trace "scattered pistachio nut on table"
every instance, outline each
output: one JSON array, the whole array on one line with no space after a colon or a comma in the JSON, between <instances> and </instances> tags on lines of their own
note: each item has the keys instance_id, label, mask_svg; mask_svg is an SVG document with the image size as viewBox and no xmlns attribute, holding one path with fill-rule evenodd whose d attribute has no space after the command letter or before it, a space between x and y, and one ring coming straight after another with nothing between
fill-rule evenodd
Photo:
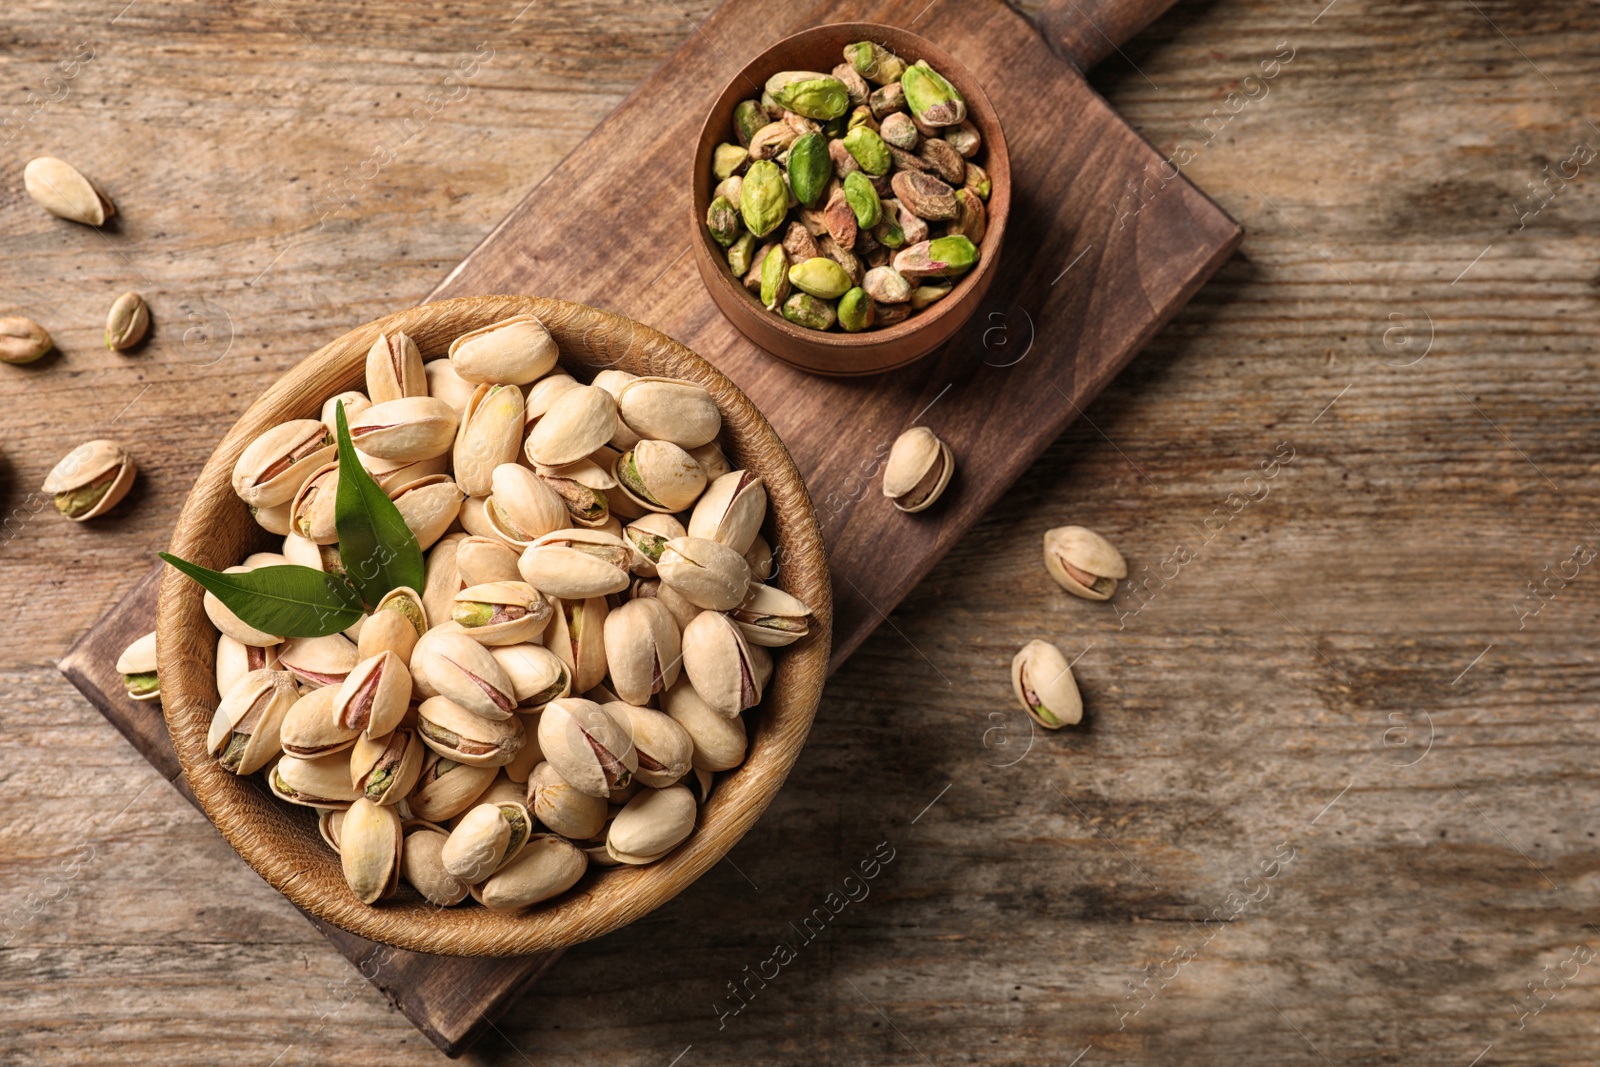
<instances>
[{"instance_id":1,"label":"scattered pistachio nut on table","mask_svg":"<svg viewBox=\"0 0 1600 1067\"><path fill-rule=\"evenodd\" d=\"M263 775L276 798L319 812L319 827L356 899L372 906L413 892L441 908L472 900L497 911L523 909L567 892L591 869L655 863L689 838L718 773L735 769L746 756L745 714L757 709L774 670L772 654L810 635L812 608L767 580L775 552L762 477L729 461L718 402L697 382L603 370L588 384L560 364L557 342L534 316L522 315L459 336L444 352L425 352L402 331L380 333L367 354L364 388L331 397L319 412L269 428L241 450L231 486L282 551L258 552L219 572L163 557L203 584L206 615L217 628L217 705L208 748L227 771ZM124 492L133 465L109 442L93 442L62 463L48 488L73 518L99 513ZM131 645L116 665L134 699L160 698L152 634ZM812 111L830 106L831 84L797 80L782 93ZM358 527L334 502L355 483L370 514ZM323 607L289 615L267 603L284 588Z\"/></svg>"},{"instance_id":2,"label":"scattered pistachio nut on table","mask_svg":"<svg viewBox=\"0 0 1600 1067\"><path fill-rule=\"evenodd\" d=\"M1069 664L1058 647L1042 640L1032 640L1019 651L1012 660L1012 683L1017 698L1035 721L1050 730L1080 722L1082 717L1082 699Z\"/></svg>"},{"instance_id":3,"label":"scattered pistachio nut on table","mask_svg":"<svg viewBox=\"0 0 1600 1067\"><path fill-rule=\"evenodd\" d=\"M104 334L106 348L115 351L125 351L134 347L146 336L150 323L149 307L140 294L132 291L125 293L116 300L109 311Z\"/></svg>"},{"instance_id":4,"label":"scattered pistachio nut on table","mask_svg":"<svg viewBox=\"0 0 1600 1067\"><path fill-rule=\"evenodd\" d=\"M125 497L137 473L137 466L122 446L110 440L96 439L78 446L59 461L46 478L41 491L52 496L56 508L69 519L80 522L103 515Z\"/></svg>"},{"instance_id":5,"label":"scattered pistachio nut on table","mask_svg":"<svg viewBox=\"0 0 1600 1067\"><path fill-rule=\"evenodd\" d=\"M1099 534L1080 526L1066 526L1047 530L1043 537L1044 563L1051 577L1067 591L1082 598L1100 601L1108 600L1114 593L1119 582L1127 576L1127 564L1118 550Z\"/></svg>"},{"instance_id":6,"label":"scattered pistachio nut on table","mask_svg":"<svg viewBox=\"0 0 1600 1067\"><path fill-rule=\"evenodd\" d=\"M882 492L899 510L907 512L919 512L931 506L945 490L954 472L954 460L950 449L930 428L919 426L905 431L896 439L884 467Z\"/></svg>"},{"instance_id":7,"label":"scattered pistachio nut on table","mask_svg":"<svg viewBox=\"0 0 1600 1067\"><path fill-rule=\"evenodd\" d=\"M97 227L101 226L116 213L114 204L96 185L71 165L55 157L41 156L29 161L24 168L24 186L31 198L51 214L66 219Z\"/></svg>"},{"instance_id":8,"label":"scattered pistachio nut on table","mask_svg":"<svg viewBox=\"0 0 1600 1067\"><path fill-rule=\"evenodd\" d=\"M735 106L729 140L712 151L713 194L704 216L707 233L723 253L733 277L751 291L766 309L811 330L857 333L900 323L944 297L979 261L992 182L978 160L984 144L960 91L923 59L910 63L874 42L857 42L843 48L844 61L831 71L782 71L771 75L759 97L744 100ZM916 283L932 280L920 301L910 298Z\"/></svg>"},{"instance_id":9,"label":"scattered pistachio nut on table","mask_svg":"<svg viewBox=\"0 0 1600 1067\"><path fill-rule=\"evenodd\" d=\"M29 364L37 361L50 352L54 345L53 339L43 327L33 320L20 316L0 317L0 361L16 365Z\"/></svg>"}]
</instances>

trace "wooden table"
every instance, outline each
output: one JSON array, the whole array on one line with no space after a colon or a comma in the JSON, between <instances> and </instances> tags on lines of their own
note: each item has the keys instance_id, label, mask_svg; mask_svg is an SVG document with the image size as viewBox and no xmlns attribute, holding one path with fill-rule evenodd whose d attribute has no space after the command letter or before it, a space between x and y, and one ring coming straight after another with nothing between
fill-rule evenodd
<instances>
[{"instance_id":1,"label":"wooden table","mask_svg":"<svg viewBox=\"0 0 1600 1067\"><path fill-rule=\"evenodd\" d=\"M850 661L831 684L807 750L773 810L720 868L647 921L568 954L471 1056L494 1063L1070 1064L1568 1063L1592 1061L1596 1023L1596 777L1595 548L1597 215L1589 118L1600 13L1585 5L1220 2L1182 4L1094 79L1123 113L1249 229L1243 250ZM213 8L140 0L128 7L47 1L7 10L0 140L0 301L50 327L63 353L44 367L0 368L5 434L0 449L0 751L1 1063L437 1063L440 1057L71 690L51 661L148 566L214 440L272 378L332 335L422 295L705 16L706 0L381 9L272 0ZM85 528L62 522L32 490L72 443L105 434L127 441L146 471L117 521ZM1037 561L1043 528L1088 523L1118 542L1151 592L1092 606L1057 591ZM1009 696L1009 655L1035 635L1077 654L1087 725L1034 737ZM21 162L46 151L77 161L126 206L115 242L41 218L21 193ZM766 961L883 841L895 857L776 974ZM150 344L127 358L99 347L104 309L129 287L150 297L159 324ZM382 142L394 162L362 167Z\"/></svg>"}]
</instances>

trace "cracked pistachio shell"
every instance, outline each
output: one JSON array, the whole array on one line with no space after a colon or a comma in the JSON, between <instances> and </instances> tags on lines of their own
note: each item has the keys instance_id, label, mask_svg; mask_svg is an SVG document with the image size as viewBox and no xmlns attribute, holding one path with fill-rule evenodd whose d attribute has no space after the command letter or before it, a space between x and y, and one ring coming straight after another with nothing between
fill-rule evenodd
<instances>
[{"instance_id":1,"label":"cracked pistachio shell","mask_svg":"<svg viewBox=\"0 0 1600 1067\"><path fill-rule=\"evenodd\" d=\"M427 900L436 906L449 907L459 903L468 896L468 887L445 870L441 858L442 849L448 838L447 833L431 829L418 829L405 835L401 858L401 874L405 881Z\"/></svg>"},{"instance_id":2,"label":"cracked pistachio shell","mask_svg":"<svg viewBox=\"0 0 1600 1067\"><path fill-rule=\"evenodd\" d=\"M608 392L615 398L629 382L635 380L640 376L615 368L608 368L598 372L594 377L591 384Z\"/></svg>"},{"instance_id":3,"label":"cracked pistachio shell","mask_svg":"<svg viewBox=\"0 0 1600 1067\"><path fill-rule=\"evenodd\" d=\"M550 702L539 718L538 741L546 759L561 777L579 791L594 797L607 797L613 789L628 786L637 768L637 757L625 723L620 722L599 704L588 699L569 697Z\"/></svg>"},{"instance_id":4,"label":"cracked pistachio shell","mask_svg":"<svg viewBox=\"0 0 1600 1067\"><path fill-rule=\"evenodd\" d=\"M531 462L539 466L561 466L584 458L606 444L615 433L618 411L616 399L606 390L593 386L578 386L567 391L553 401L546 413L535 423L526 440L525 453Z\"/></svg>"},{"instance_id":5,"label":"cracked pistachio shell","mask_svg":"<svg viewBox=\"0 0 1600 1067\"><path fill-rule=\"evenodd\" d=\"M468 586L497 582L521 581L517 566L519 553L497 537L474 535L459 542L456 552L456 563L463 585Z\"/></svg>"},{"instance_id":6,"label":"cracked pistachio shell","mask_svg":"<svg viewBox=\"0 0 1600 1067\"><path fill-rule=\"evenodd\" d=\"M415 536L420 549L425 551L433 545L455 521L460 511L464 495L460 487L448 475L438 474L418 479L389 491L389 495L406 524Z\"/></svg>"},{"instance_id":7,"label":"cracked pistachio shell","mask_svg":"<svg viewBox=\"0 0 1600 1067\"><path fill-rule=\"evenodd\" d=\"M604 678L606 667L603 640L603 626L610 609L606 596L596 596L584 599L561 599L555 604L556 612L546 636L546 646L553 650L569 669L572 677L572 691L581 693L590 690Z\"/></svg>"},{"instance_id":8,"label":"cracked pistachio shell","mask_svg":"<svg viewBox=\"0 0 1600 1067\"><path fill-rule=\"evenodd\" d=\"M675 783L691 770L694 745L686 730L664 712L622 701L604 705L613 716L626 720L638 761L637 779L645 788L662 789Z\"/></svg>"},{"instance_id":9,"label":"cracked pistachio shell","mask_svg":"<svg viewBox=\"0 0 1600 1067\"><path fill-rule=\"evenodd\" d=\"M640 377L629 383L618 396L618 414L621 420L640 437L669 442L687 450L695 450L714 441L721 429L721 417L715 401L704 387L692 382L664 377Z\"/></svg>"},{"instance_id":10,"label":"cracked pistachio shell","mask_svg":"<svg viewBox=\"0 0 1600 1067\"><path fill-rule=\"evenodd\" d=\"M301 684L311 687L340 686L359 662L356 645L341 633L311 638L291 638L283 641L277 652L281 668L290 671Z\"/></svg>"},{"instance_id":11,"label":"cracked pistachio shell","mask_svg":"<svg viewBox=\"0 0 1600 1067\"><path fill-rule=\"evenodd\" d=\"M459 376L468 382L479 383L524 385L535 382L554 368L558 357L557 345L543 324L532 315L518 315L464 334L453 341L449 349L449 358Z\"/></svg>"},{"instance_id":12,"label":"cracked pistachio shell","mask_svg":"<svg viewBox=\"0 0 1600 1067\"><path fill-rule=\"evenodd\" d=\"M672 539L664 546L657 568L660 579L699 606L716 611L731 610L743 600L750 580L750 571L741 549L733 548L718 541L692 536Z\"/></svg>"},{"instance_id":13,"label":"cracked pistachio shell","mask_svg":"<svg viewBox=\"0 0 1600 1067\"><path fill-rule=\"evenodd\" d=\"M156 649L156 634L152 632L142 636L127 647L119 657L114 669L123 676L125 687L130 697L139 701L158 699L160 695Z\"/></svg>"},{"instance_id":14,"label":"cracked pistachio shell","mask_svg":"<svg viewBox=\"0 0 1600 1067\"><path fill-rule=\"evenodd\" d=\"M372 402L365 393L351 390L337 394L325 401L320 413L320 420L331 434L336 434L337 421L336 417L338 405L343 404L347 420L352 419L371 406Z\"/></svg>"},{"instance_id":15,"label":"cracked pistachio shell","mask_svg":"<svg viewBox=\"0 0 1600 1067\"><path fill-rule=\"evenodd\" d=\"M758 238L764 237L776 230L787 214L790 191L777 164L767 158L753 162L744 176L741 191L740 213L747 229Z\"/></svg>"},{"instance_id":16,"label":"cracked pistachio shell","mask_svg":"<svg viewBox=\"0 0 1600 1067\"><path fill-rule=\"evenodd\" d=\"M502 721L512 717L516 702L510 680L486 648L463 632L448 632L437 628L428 632L418 643L412 657L413 672L422 674L436 692L469 711L487 720Z\"/></svg>"},{"instance_id":17,"label":"cracked pistachio shell","mask_svg":"<svg viewBox=\"0 0 1600 1067\"><path fill-rule=\"evenodd\" d=\"M562 529L545 535L532 542L519 558L519 571L527 583L545 594L566 599L595 597L623 591L628 585L633 549L619 537L606 531L585 529Z\"/></svg>"},{"instance_id":18,"label":"cracked pistachio shell","mask_svg":"<svg viewBox=\"0 0 1600 1067\"><path fill-rule=\"evenodd\" d=\"M315 759L306 759L285 755L273 767L269 775L269 786L274 795L290 803L303 806L344 810L361 795L350 783L348 755L343 751Z\"/></svg>"},{"instance_id":19,"label":"cracked pistachio shell","mask_svg":"<svg viewBox=\"0 0 1600 1067\"><path fill-rule=\"evenodd\" d=\"M519 714L541 711L550 701L570 695L572 688L572 673L566 663L550 649L541 645L526 643L492 648L491 653L511 680Z\"/></svg>"},{"instance_id":20,"label":"cracked pistachio shell","mask_svg":"<svg viewBox=\"0 0 1600 1067\"><path fill-rule=\"evenodd\" d=\"M729 617L713 610L696 615L684 630L682 636L683 670L695 691L706 704L723 716L733 717L761 702L762 683L743 633Z\"/></svg>"},{"instance_id":21,"label":"cracked pistachio shell","mask_svg":"<svg viewBox=\"0 0 1600 1067\"><path fill-rule=\"evenodd\" d=\"M656 564L667 541L688 535L686 529L673 515L656 512L651 512L627 524L623 531L623 537L633 548L635 553L631 570L636 575L653 577L657 575Z\"/></svg>"},{"instance_id":22,"label":"cracked pistachio shell","mask_svg":"<svg viewBox=\"0 0 1600 1067\"><path fill-rule=\"evenodd\" d=\"M735 470L716 478L697 502L688 522L687 534L691 537L714 540L726 545L741 554L747 552L754 541L766 516L767 496L763 482L759 475L747 470Z\"/></svg>"},{"instance_id":23,"label":"cracked pistachio shell","mask_svg":"<svg viewBox=\"0 0 1600 1067\"><path fill-rule=\"evenodd\" d=\"M553 613L550 603L534 588L520 579L512 581L483 583L466 588L455 596L451 618L463 627L466 634L485 646L522 644L536 640L545 629Z\"/></svg>"},{"instance_id":24,"label":"cracked pistachio shell","mask_svg":"<svg viewBox=\"0 0 1600 1067\"><path fill-rule=\"evenodd\" d=\"M356 664L340 683L330 711L334 722L343 729L362 731L369 740L386 736L400 724L408 710L413 684L409 669L395 652L386 650Z\"/></svg>"},{"instance_id":25,"label":"cracked pistachio shell","mask_svg":"<svg viewBox=\"0 0 1600 1067\"><path fill-rule=\"evenodd\" d=\"M384 651L391 651L404 663L408 663L417 641L427 629L427 615L421 597L415 591L405 587L399 587L385 594L363 625L357 640L358 655L363 661Z\"/></svg>"},{"instance_id":26,"label":"cracked pistachio shell","mask_svg":"<svg viewBox=\"0 0 1600 1067\"><path fill-rule=\"evenodd\" d=\"M372 402L377 404L409 397L428 395L427 380L420 351L415 342L405 333L398 331L392 334L381 333L368 350L365 367L365 375L368 393ZM353 414L346 411L347 420Z\"/></svg>"},{"instance_id":27,"label":"cracked pistachio shell","mask_svg":"<svg viewBox=\"0 0 1600 1067\"><path fill-rule=\"evenodd\" d=\"M62 218L98 227L116 214L115 206L95 184L69 164L55 157L43 156L29 161L24 170L25 189L33 200L52 214Z\"/></svg>"},{"instance_id":28,"label":"cracked pistachio shell","mask_svg":"<svg viewBox=\"0 0 1600 1067\"><path fill-rule=\"evenodd\" d=\"M337 460L325 464L311 472L298 489L291 503L290 516L292 532L318 544L335 544L338 539L335 515L339 472Z\"/></svg>"},{"instance_id":29,"label":"cracked pistachio shell","mask_svg":"<svg viewBox=\"0 0 1600 1067\"><path fill-rule=\"evenodd\" d=\"M414 728L402 726L385 736L359 739L351 751L350 775L352 783L368 801L383 805L396 804L411 793L418 780L426 748Z\"/></svg>"},{"instance_id":30,"label":"cracked pistachio shell","mask_svg":"<svg viewBox=\"0 0 1600 1067\"><path fill-rule=\"evenodd\" d=\"M497 776L490 786L479 799L478 805L508 803L520 804L526 807L526 782L514 782L506 772L508 766L500 768ZM525 744L523 749L532 748L537 751L537 744L529 745Z\"/></svg>"},{"instance_id":31,"label":"cracked pistachio shell","mask_svg":"<svg viewBox=\"0 0 1600 1067\"><path fill-rule=\"evenodd\" d=\"M687 449L705 471L708 485L723 475L732 471L732 466L717 443L713 442L694 448Z\"/></svg>"},{"instance_id":32,"label":"cracked pistachio shell","mask_svg":"<svg viewBox=\"0 0 1600 1067\"><path fill-rule=\"evenodd\" d=\"M514 463L520 451L524 426L524 400L521 390L514 386L482 384L478 386L462 413L452 453L454 479L466 495L486 496L490 493L493 469L501 464Z\"/></svg>"},{"instance_id":33,"label":"cracked pistachio shell","mask_svg":"<svg viewBox=\"0 0 1600 1067\"><path fill-rule=\"evenodd\" d=\"M496 778L499 769L494 766L472 766L430 749L423 757L416 783L406 800L414 817L440 822L455 817L472 806Z\"/></svg>"},{"instance_id":34,"label":"cracked pistachio shell","mask_svg":"<svg viewBox=\"0 0 1600 1067\"><path fill-rule=\"evenodd\" d=\"M1113 595L1119 582L1127 576L1127 565L1123 557L1105 538L1081 526L1065 526L1046 531L1043 540L1045 566L1053 579L1070 593L1087 599L1105 601Z\"/></svg>"},{"instance_id":35,"label":"cracked pistachio shell","mask_svg":"<svg viewBox=\"0 0 1600 1067\"><path fill-rule=\"evenodd\" d=\"M350 748L361 735L361 728L348 728L335 715L334 704L339 692L339 688L328 686L312 690L299 698L289 709L280 727L280 741L282 749L286 754L305 759L316 759Z\"/></svg>"},{"instance_id":36,"label":"cracked pistachio shell","mask_svg":"<svg viewBox=\"0 0 1600 1067\"><path fill-rule=\"evenodd\" d=\"M298 698L292 677L283 671L259 670L244 675L223 696L214 714L207 736L207 751L218 758L222 768L236 774L250 774L264 766L281 751L280 731L283 720Z\"/></svg>"},{"instance_id":37,"label":"cracked pistachio shell","mask_svg":"<svg viewBox=\"0 0 1600 1067\"><path fill-rule=\"evenodd\" d=\"M446 871L469 885L482 882L516 856L525 846L532 832L532 816L521 803L481 803L468 811L456 825L441 850L440 858Z\"/></svg>"},{"instance_id":38,"label":"cracked pistachio shell","mask_svg":"<svg viewBox=\"0 0 1600 1067\"><path fill-rule=\"evenodd\" d=\"M208 591L203 594L202 605L210 621L223 634L245 645L263 647L279 646L284 640L281 636L268 634L244 623L214 594ZM225 569L222 573L242 573L253 569L249 566L239 565Z\"/></svg>"},{"instance_id":39,"label":"cracked pistachio shell","mask_svg":"<svg viewBox=\"0 0 1600 1067\"><path fill-rule=\"evenodd\" d=\"M137 472L137 466L125 450L112 440L98 439L80 444L62 458L48 474L41 491L52 495L57 509L72 521L84 521L104 514L127 494Z\"/></svg>"},{"instance_id":40,"label":"cracked pistachio shell","mask_svg":"<svg viewBox=\"0 0 1600 1067\"><path fill-rule=\"evenodd\" d=\"M1012 683L1017 698L1033 719L1048 729L1057 729L1080 722L1082 717L1082 699L1067 660L1057 646L1035 639L1019 650L1012 662Z\"/></svg>"},{"instance_id":41,"label":"cracked pistachio shell","mask_svg":"<svg viewBox=\"0 0 1600 1067\"><path fill-rule=\"evenodd\" d=\"M517 856L472 891L473 897L490 910L511 911L544 901L565 892L578 882L588 868L588 856L572 842L551 834L534 835Z\"/></svg>"},{"instance_id":42,"label":"cracked pistachio shell","mask_svg":"<svg viewBox=\"0 0 1600 1067\"><path fill-rule=\"evenodd\" d=\"M292 532L291 512L292 501L270 507L249 506L249 510L253 519L264 529L276 535L285 536Z\"/></svg>"},{"instance_id":43,"label":"cracked pistachio shell","mask_svg":"<svg viewBox=\"0 0 1600 1067\"><path fill-rule=\"evenodd\" d=\"M333 809L321 809L318 813L318 827L319 833L325 843L337 853L340 851L340 833L345 812Z\"/></svg>"},{"instance_id":44,"label":"cracked pistachio shell","mask_svg":"<svg viewBox=\"0 0 1600 1067\"><path fill-rule=\"evenodd\" d=\"M706 486L705 472L695 459L682 447L665 440L642 440L632 449L618 457L612 472L622 493L648 510L667 513L681 512L690 508Z\"/></svg>"},{"instance_id":45,"label":"cracked pistachio shell","mask_svg":"<svg viewBox=\"0 0 1600 1067\"><path fill-rule=\"evenodd\" d=\"M907 105L912 115L925 125L935 127L954 126L964 121L967 115L967 107L963 95L946 79L924 61L919 61L906 69L901 78Z\"/></svg>"},{"instance_id":46,"label":"cracked pistachio shell","mask_svg":"<svg viewBox=\"0 0 1600 1067\"><path fill-rule=\"evenodd\" d=\"M592 796L577 789L562 778L547 760L535 766L528 782L528 796L530 808L540 823L556 833L574 840L584 840L598 835L604 828L608 815L608 800L604 797Z\"/></svg>"},{"instance_id":47,"label":"cracked pistachio shell","mask_svg":"<svg viewBox=\"0 0 1600 1067\"><path fill-rule=\"evenodd\" d=\"M453 445L458 423L457 413L445 401L429 396L413 396L375 404L349 422L351 438L356 447L370 456L397 461L417 461L445 454Z\"/></svg>"},{"instance_id":48,"label":"cracked pistachio shell","mask_svg":"<svg viewBox=\"0 0 1600 1067\"><path fill-rule=\"evenodd\" d=\"M543 535L568 527L570 514L564 497L552 486L551 481L516 463L507 463L495 468L491 478L491 492L486 505L487 518L492 532L519 552ZM588 490L575 483L566 487L574 494Z\"/></svg>"},{"instance_id":49,"label":"cracked pistachio shell","mask_svg":"<svg viewBox=\"0 0 1600 1067\"><path fill-rule=\"evenodd\" d=\"M680 632L670 611L656 598L629 599L608 614L603 627L605 656L613 689L624 702L637 705L646 703L651 696L675 683L680 670Z\"/></svg>"},{"instance_id":50,"label":"cracked pistachio shell","mask_svg":"<svg viewBox=\"0 0 1600 1067\"><path fill-rule=\"evenodd\" d=\"M216 670L217 692L226 693L239 678L250 671L264 669L281 669L277 656L278 645L254 646L248 645L222 632L218 639L216 653Z\"/></svg>"},{"instance_id":51,"label":"cracked pistachio shell","mask_svg":"<svg viewBox=\"0 0 1600 1067\"><path fill-rule=\"evenodd\" d=\"M444 401L460 416L475 389L476 383L468 382L458 374L452 361L446 358L429 361L424 364L428 394Z\"/></svg>"},{"instance_id":52,"label":"cracked pistachio shell","mask_svg":"<svg viewBox=\"0 0 1600 1067\"><path fill-rule=\"evenodd\" d=\"M621 863L635 865L651 863L663 857L691 834L694 828L697 806L692 792L684 786L672 785L666 788L644 790L627 803L613 820L607 835L606 846L611 857Z\"/></svg>"},{"instance_id":53,"label":"cracked pistachio shell","mask_svg":"<svg viewBox=\"0 0 1600 1067\"><path fill-rule=\"evenodd\" d=\"M665 694L663 702L666 713L689 734L693 748L693 766L710 772L729 770L743 762L747 743L745 722L738 714L727 716L713 708L698 693L686 677Z\"/></svg>"},{"instance_id":54,"label":"cracked pistachio shell","mask_svg":"<svg viewBox=\"0 0 1600 1067\"><path fill-rule=\"evenodd\" d=\"M422 460L405 462L376 459L358 451L357 456L359 462L373 477L378 486L386 493L392 493L396 488L433 475L448 474L451 468L451 459L448 453Z\"/></svg>"},{"instance_id":55,"label":"cracked pistachio shell","mask_svg":"<svg viewBox=\"0 0 1600 1067\"><path fill-rule=\"evenodd\" d=\"M906 430L896 439L884 468L882 492L902 511L918 512L932 505L948 485L954 469L953 457L948 447L928 428L919 426Z\"/></svg>"},{"instance_id":56,"label":"cracked pistachio shell","mask_svg":"<svg viewBox=\"0 0 1600 1067\"><path fill-rule=\"evenodd\" d=\"M729 614L749 644L767 647L783 647L794 643L809 633L811 610L803 601L774 586L752 582L744 601Z\"/></svg>"},{"instance_id":57,"label":"cracked pistachio shell","mask_svg":"<svg viewBox=\"0 0 1600 1067\"><path fill-rule=\"evenodd\" d=\"M403 842L401 820L395 811L362 798L354 802L346 812L339 831L341 867L347 884L361 902L369 905L393 894L397 888L401 865Z\"/></svg>"},{"instance_id":58,"label":"cracked pistachio shell","mask_svg":"<svg viewBox=\"0 0 1600 1067\"><path fill-rule=\"evenodd\" d=\"M417 708L417 729L427 747L455 762L475 767L497 768L511 762L525 743L524 727L519 717L513 715L501 720L489 720L472 712L444 696L426 698Z\"/></svg>"},{"instance_id":59,"label":"cracked pistachio shell","mask_svg":"<svg viewBox=\"0 0 1600 1067\"><path fill-rule=\"evenodd\" d=\"M846 85L832 75L811 71L784 71L773 75L765 82L765 90L779 106L807 118L819 121L826 121L844 114L849 106L849 95Z\"/></svg>"}]
</instances>

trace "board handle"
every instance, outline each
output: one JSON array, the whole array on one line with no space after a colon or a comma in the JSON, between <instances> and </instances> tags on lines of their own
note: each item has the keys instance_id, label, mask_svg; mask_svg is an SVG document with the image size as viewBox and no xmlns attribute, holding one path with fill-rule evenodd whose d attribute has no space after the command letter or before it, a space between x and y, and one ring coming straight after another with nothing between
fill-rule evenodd
<instances>
[{"instance_id":1,"label":"board handle","mask_svg":"<svg viewBox=\"0 0 1600 1067\"><path fill-rule=\"evenodd\" d=\"M1171 6L1174 0L1048 0L1036 18L1041 31L1053 50L1082 72L1087 72L1146 27Z\"/></svg>"}]
</instances>

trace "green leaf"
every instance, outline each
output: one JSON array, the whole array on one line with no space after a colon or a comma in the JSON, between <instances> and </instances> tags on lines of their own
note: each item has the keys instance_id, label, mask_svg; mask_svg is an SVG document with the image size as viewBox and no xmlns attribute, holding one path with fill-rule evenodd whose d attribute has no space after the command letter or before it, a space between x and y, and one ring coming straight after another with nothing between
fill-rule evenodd
<instances>
[{"instance_id":1,"label":"green leaf","mask_svg":"<svg viewBox=\"0 0 1600 1067\"><path fill-rule=\"evenodd\" d=\"M424 561L418 542L392 501L360 463L351 441L342 401L337 406L336 421L339 455L339 474L335 508L340 554L347 576L368 606L374 606L389 591L402 585L421 591L425 583Z\"/></svg>"},{"instance_id":2,"label":"green leaf","mask_svg":"<svg viewBox=\"0 0 1600 1067\"><path fill-rule=\"evenodd\" d=\"M268 566L245 572L225 573L207 569L164 552L159 557L215 594L242 622L267 633L287 637L318 637L340 632L355 623L363 614L361 601L352 585L340 577L299 565Z\"/></svg>"}]
</instances>

